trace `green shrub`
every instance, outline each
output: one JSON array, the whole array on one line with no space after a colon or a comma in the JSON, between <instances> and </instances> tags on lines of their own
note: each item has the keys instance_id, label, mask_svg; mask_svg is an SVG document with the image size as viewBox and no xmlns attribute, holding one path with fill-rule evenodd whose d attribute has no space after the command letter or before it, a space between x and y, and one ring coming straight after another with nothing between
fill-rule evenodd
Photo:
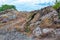
<instances>
[{"instance_id":1,"label":"green shrub","mask_svg":"<svg viewBox=\"0 0 60 40\"><path fill-rule=\"evenodd\" d=\"M14 5L10 5L4 4L6 5L2 5L0 8L0 11L3 11L9 9L15 9L16 11L16 7Z\"/></svg>"},{"instance_id":2,"label":"green shrub","mask_svg":"<svg viewBox=\"0 0 60 40\"><path fill-rule=\"evenodd\" d=\"M58 2L56 2L54 6L53 4L53 7L56 11L60 6L60 1ZM58 16L60 20L60 13L58 13Z\"/></svg>"},{"instance_id":3,"label":"green shrub","mask_svg":"<svg viewBox=\"0 0 60 40\"><path fill-rule=\"evenodd\" d=\"M54 9L58 9L60 6L60 2L56 2L54 6L53 7Z\"/></svg>"}]
</instances>

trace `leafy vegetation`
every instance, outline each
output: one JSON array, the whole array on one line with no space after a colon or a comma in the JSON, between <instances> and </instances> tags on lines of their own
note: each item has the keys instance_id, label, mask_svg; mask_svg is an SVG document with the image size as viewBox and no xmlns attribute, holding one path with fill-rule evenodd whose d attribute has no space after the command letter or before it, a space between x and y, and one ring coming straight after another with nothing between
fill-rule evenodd
<instances>
[{"instance_id":1,"label":"leafy vegetation","mask_svg":"<svg viewBox=\"0 0 60 40\"><path fill-rule=\"evenodd\" d=\"M54 6L53 7L54 9L58 9L60 6L60 2L56 2Z\"/></svg>"},{"instance_id":2,"label":"leafy vegetation","mask_svg":"<svg viewBox=\"0 0 60 40\"><path fill-rule=\"evenodd\" d=\"M55 10L60 11L56 9L59 9L60 7L60 1L56 0L56 2L54 6L53 7ZM60 13L58 13L59 18L60 20Z\"/></svg>"},{"instance_id":3,"label":"leafy vegetation","mask_svg":"<svg viewBox=\"0 0 60 40\"><path fill-rule=\"evenodd\" d=\"M15 9L16 11L16 7L14 5L10 5L4 4L6 5L2 5L0 8L0 11L3 11L9 9Z\"/></svg>"}]
</instances>

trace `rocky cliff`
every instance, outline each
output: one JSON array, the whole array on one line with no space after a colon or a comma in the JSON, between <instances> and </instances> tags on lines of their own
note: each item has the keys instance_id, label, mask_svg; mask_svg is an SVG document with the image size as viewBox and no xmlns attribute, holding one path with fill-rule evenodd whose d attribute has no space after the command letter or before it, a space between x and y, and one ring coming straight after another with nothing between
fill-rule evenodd
<instances>
[{"instance_id":1,"label":"rocky cliff","mask_svg":"<svg viewBox=\"0 0 60 40\"><path fill-rule=\"evenodd\" d=\"M9 32L11 32L11 34L15 34L11 36L14 36L16 34L17 35L16 31L21 33L30 37L33 37L29 39L34 40L32 38L44 38L44 37L51 37L53 38L56 37L56 34L58 34L58 32L57 31L59 31L60 32L59 30L57 30L57 28L60 28L60 23L58 23L59 21L58 20L60 19L58 19L58 12L51 7L50 5L49 7L46 7L40 10L31 11L31 12L22 12L20 11L20 12L17 11L16 10L13 10L11 11L11 10L7 10L3 12L3 14L0 14L1 16L0 16L1 18L0 18L0 22L3 21L2 24L4 24L5 23L6 24L1 26L0 30L1 29L1 31L4 30L3 32L0 32L0 34L5 34L6 33L6 35L9 35L5 37L6 40L10 40L11 39L11 40L16 40L16 39L14 39L16 37L10 38L11 37ZM18 36L16 36L17 40L19 40L19 36L20 34L18 34ZM22 37L21 38L22 40L28 40L28 39L22 39ZM6 21L8 19L10 20L6 22L3 22ZM6 18L5 16L7 16ZM9 36L9 38L7 38ZM13 31L13 32L10 31ZM15 32L15 33L12 33ZM16 30L14 31L14 30ZM5 32L5 31L7 31ZM1 12L2 13L2 12ZM14 16L15 15L15 16ZM12 19L13 19L13 20ZM57 22L58 21L58 22ZM60 34L59 34L60 35ZM18 38L17 37L18 37ZM35 40L35 39L34 39ZM55 40L55 39L54 39Z\"/></svg>"},{"instance_id":2,"label":"rocky cliff","mask_svg":"<svg viewBox=\"0 0 60 40\"><path fill-rule=\"evenodd\" d=\"M57 24L57 20L60 20L58 18L58 14L56 10L55 10L51 7L46 7L40 10L37 10L29 12L28 16L26 12L26 19L24 23L19 27L18 26L17 30L27 35L32 35L39 38L41 37L45 37L44 36L46 37L47 36L55 37L55 32L56 33L55 29L60 28L60 26L58 22ZM52 36L53 34L54 36Z\"/></svg>"}]
</instances>

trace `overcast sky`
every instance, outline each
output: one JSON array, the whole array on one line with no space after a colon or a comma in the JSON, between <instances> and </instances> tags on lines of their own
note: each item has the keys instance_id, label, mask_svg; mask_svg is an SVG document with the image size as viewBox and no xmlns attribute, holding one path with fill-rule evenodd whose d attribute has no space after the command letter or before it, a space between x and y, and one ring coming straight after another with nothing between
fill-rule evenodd
<instances>
[{"instance_id":1,"label":"overcast sky","mask_svg":"<svg viewBox=\"0 0 60 40\"><path fill-rule=\"evenodd\" d=\"M53 5L55 1L56 0L0 0L0 6L4 4L8 4L11 5L11 4L16 6L16 10L17 9L20 11L30 11L40 9L50 5Z\"/></svg>"}]
</instances>

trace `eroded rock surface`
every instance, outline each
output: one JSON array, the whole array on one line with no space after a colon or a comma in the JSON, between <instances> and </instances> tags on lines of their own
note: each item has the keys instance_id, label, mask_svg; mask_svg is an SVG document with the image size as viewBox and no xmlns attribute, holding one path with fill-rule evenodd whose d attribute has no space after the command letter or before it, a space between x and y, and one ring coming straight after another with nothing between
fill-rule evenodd
<instances>
[{"instance_id":1,"label":"eroded rock surface","mask_svg":"<svg viewBox=\"0 0 60 40\"><path fill-rule=\"evenodd\" d=\"M13 14L18 13L17 18L16 18L17 20L15 20L15 21L13 20L14 22L10 23L9 25L5 25L5 26L3 26L3 28L0 30L0 34L1 36L0 36L2 38L2 40L34 40L32 39L35 36L36 38L46 38L47 37L47 38L50 37L50 38L54 38L58 34L58 32L56 33L56 31L55 31L57 27L60 27L60 25L58 23L57 24L55 23L58 20L58 14L57 11L53 9L52 7L46 7L40 10L31 11L31 12L12 12ZM28 35L30 35L30 37L25 36L28 34ZM18 29L15 31L14 28ZM8 11L8 13L11 13ZM13 31L11 31L12 29ZM19 13L21 13L19 14ZM50 28L52 28L50 29ZM21 33L23 33L21 34ZM26 33L24 34L24 33ZM31 35L33 35L31 36ZM14 16L15 17L15 16ZM26 35L25 34L26 34ZM30 38L31 37L31 38ZM37 40L37 39L36 40Z\"/></svg>"}]
</instances>

